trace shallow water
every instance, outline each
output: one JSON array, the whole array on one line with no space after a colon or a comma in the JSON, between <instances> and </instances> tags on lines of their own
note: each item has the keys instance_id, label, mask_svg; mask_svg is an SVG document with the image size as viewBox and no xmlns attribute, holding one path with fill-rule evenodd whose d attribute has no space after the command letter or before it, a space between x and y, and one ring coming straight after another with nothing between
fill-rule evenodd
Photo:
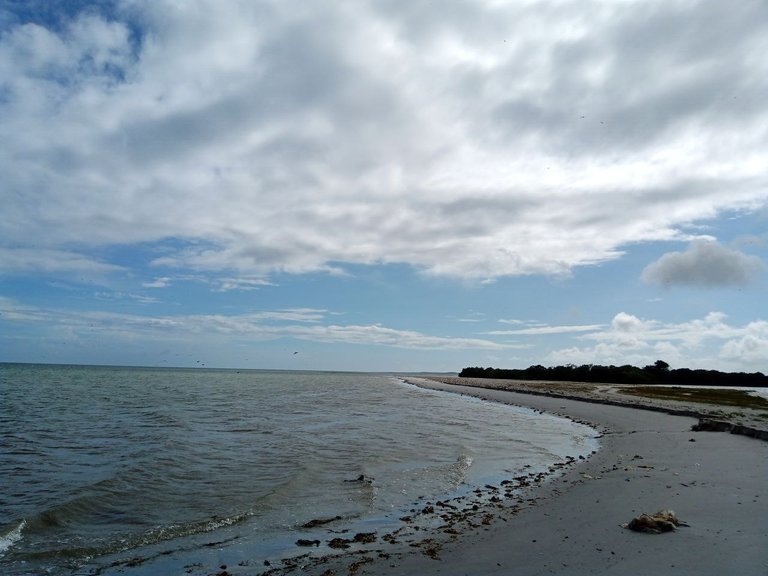
<instances>
[{"instance_id":1,"label":"shallow water","mask_svg":"<svg viewBox=\"0 0 768 576\"><path fill-rule=\"evenodd\" d=\"M569 455L587 454L595 447L594 430L566 420L447 393L416 388L390 376L373 374L15 365L0 365L0 428L2 492L0 496L0 573L11 575L47 573L55 575L104 573L117 558L194 554L211 542L234 543L263 558L287 553L296 537L307 532L299 527L312 519L342 516L344 522L378 524L392 522L419 497L434 498L452 495L531 467L540 471ZM154 574L151 561L131 569Z\"/></svg>"}]
</instances>

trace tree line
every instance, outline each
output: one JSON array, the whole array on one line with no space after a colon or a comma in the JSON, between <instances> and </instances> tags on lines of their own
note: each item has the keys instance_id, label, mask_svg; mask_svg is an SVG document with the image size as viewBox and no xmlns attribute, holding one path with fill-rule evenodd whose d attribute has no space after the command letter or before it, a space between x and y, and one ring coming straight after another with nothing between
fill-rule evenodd
<instances>
[{"instance_id":1,"label":"tree line","mask_svg":"<svg viewBox=\"0 0 768 576\"><path fill-rule=\"evenodd\" d=\"M612 365L608 366L589 364L578 366L572 364L550 367L535 365L525 369L509 369L474 367L466 367L459 373L459 377L468 377L525 380L565 381L599 383L636 384L650 385L657 384L680 385L719 386L768 387L768 377L759 372L751 373L730 373L711 370L681 368L672 370L666 362L659 360L653 364L640 368L630 365L616 366Z\"/></svg>"}]
</instances>

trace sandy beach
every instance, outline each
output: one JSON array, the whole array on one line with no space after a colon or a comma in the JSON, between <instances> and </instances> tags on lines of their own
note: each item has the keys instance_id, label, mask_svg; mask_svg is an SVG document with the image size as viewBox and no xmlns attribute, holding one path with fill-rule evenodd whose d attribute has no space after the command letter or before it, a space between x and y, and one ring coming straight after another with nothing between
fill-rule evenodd
<instances>
[{"instance_id":1,"label":"sandy beach","mask_svg":"<svg viewBox=\"0 0 768 576\"><path fill-rule=\"evenodd\" d=\"M698 418L628 407L502 390L489 387L470 387L419 379L415 384L537 409L590 424L601 432L601 449L590 458L564 467L561 474L531 488L526 495L512 502L489 502L472 521L464 523L460 530L450 529L389 543L381 542L369 549L274 571L281 573L317 574L326 576L347 574L392 575L516 575L573 574L618 575L633 574L720 575L725 574L768 575L768 441L722 432L692 432ZM638 533L621 527L635 517L671 508L688 525L664 534ZM487 386L505 387L501 381Z\"/></svg>"}]
</instances>

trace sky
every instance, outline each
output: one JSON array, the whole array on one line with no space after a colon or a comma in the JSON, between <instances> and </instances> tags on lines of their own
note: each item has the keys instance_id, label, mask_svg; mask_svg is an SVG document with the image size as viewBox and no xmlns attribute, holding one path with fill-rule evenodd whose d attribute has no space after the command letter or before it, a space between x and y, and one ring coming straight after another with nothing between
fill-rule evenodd
<instances>
[{"instance_id":1,"label":"sky","mask_svg":"<svg viewBox=\"0 0 768 576\"><path fill-rule=\"evenodd\" d=\"M457 371L466 366L525 367L537 364L650 364L659 359L680 367L768 373L768 5L762 0L564 0L318 1L301 3L259 0L3 0L0 11L0 361L91 364L371 371Z\"/></svg>"}]
</instances>

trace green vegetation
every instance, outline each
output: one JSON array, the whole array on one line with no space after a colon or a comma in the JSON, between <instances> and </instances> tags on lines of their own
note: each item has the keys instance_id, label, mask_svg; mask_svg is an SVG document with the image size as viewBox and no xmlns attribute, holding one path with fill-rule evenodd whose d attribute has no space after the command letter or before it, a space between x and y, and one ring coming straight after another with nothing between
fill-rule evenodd
<instances>
[{"instance_id":1,"label":"green vegetation","mask_svg":"<svg viewBox=\"0 0 768 576\"><path fill-rule=\"evenodd\" d=\"M647 397L657 399L722 405L763 410L768 410L768 399L753 395L743 390L732 390L697 388L665 387L649 386L638 386L618 389L620 393L636 396Z\"/></svg>"},{"instance_id":2,"label":"green vegetation","mask_svg":"<svg viewBox=\"0 0 768 576\"><path fill-rule=\"evenodd\" d=\"M659 360L653 364L640 368L630 365L616 366L584 365L580 366L570 365L551 367L536 365L522 370L473 367L464 368L460 373L459 377L471 377L525 380L558 381L649 385L657 384L699 386L723 386L768 387L768 377L761 373L728 373L712 370L670 369L666 362Z\"/></svg>"}]
</instances>

